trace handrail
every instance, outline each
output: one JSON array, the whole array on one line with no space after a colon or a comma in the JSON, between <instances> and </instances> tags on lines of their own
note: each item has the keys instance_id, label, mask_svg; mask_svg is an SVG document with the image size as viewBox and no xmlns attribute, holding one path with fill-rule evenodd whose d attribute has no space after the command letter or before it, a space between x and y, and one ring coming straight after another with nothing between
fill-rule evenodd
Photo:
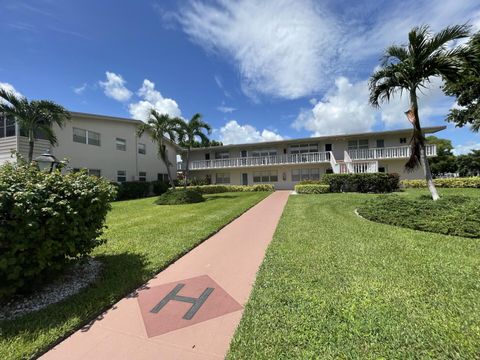
<instances>
[{"instance_id":1,"label":"handrail","mask_svg":"<svg viewBox=\"0 0 480 360\"><path fill-rule=\"evenodd\" d=\"M364 160L377 159L400 158L408 158L410 155L410 146L406 146L390 147L377 148L359 149L350 150L346 151L352 160ZM426 148L426 156L436 156L436 145L432 144L428 144L425 148Z\"/></svg>"},{"instance_id":2,"label":"handrail","mask_svg":"<svg viewBox=\"0 0 480 360\"><path fill-rule=\"evenodd\" d=\"M329 162L329 152L316 152L314 153L292 154L266 156L260 157L242 157L221 159L205 160L199 160L191 161L189 169L193 170L200 169L228 168L235 167L250 167L272 165L297 164L304 163L318 163Z\"/></svg>"},{"instance_id":3,"label":"handrail","mask_svg":"<svg viewBox=\"0 0 480 360\"><path fill-rule=\"evenodd\" d=\"M347 151L344 151L344 162L346 165L348 173L354 173L354 168L352 164L352 160Z\"/></svg>"}]
</instances>

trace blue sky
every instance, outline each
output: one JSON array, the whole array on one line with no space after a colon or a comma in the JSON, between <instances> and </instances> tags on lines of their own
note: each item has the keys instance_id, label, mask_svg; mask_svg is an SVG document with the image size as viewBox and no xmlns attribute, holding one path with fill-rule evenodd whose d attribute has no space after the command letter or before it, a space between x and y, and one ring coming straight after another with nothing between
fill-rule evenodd
<instances>
[{"instance_id":1,"label":"blue sky","mask_svg":"<svg viewBox=\"0 0 480 360\"><path fill-rule=\"evenodd\" d=\"M430 24L434 31L451 24L470 22L476 30L480 29L480 6L477 0L415 1L376 1L250 0L228 1L82 0L0 0L0 85L30 98L51 99L74 111L141 118L150 107L187 118L199 111L214 128L213 137L227 143L257 141L409 127L403 112L407 109L406 98L398 98L377 111L367 104L367 81L384 49L388 44L405 42L407 33L413 25ZM443 119L455 100L442 95L439 80L433 79L431 87L420 99L423 126L445 124ZM458 152L480 147L480 135L448 125L448 129L438 135L452 139Z\"/></svg>"}]
</instances>

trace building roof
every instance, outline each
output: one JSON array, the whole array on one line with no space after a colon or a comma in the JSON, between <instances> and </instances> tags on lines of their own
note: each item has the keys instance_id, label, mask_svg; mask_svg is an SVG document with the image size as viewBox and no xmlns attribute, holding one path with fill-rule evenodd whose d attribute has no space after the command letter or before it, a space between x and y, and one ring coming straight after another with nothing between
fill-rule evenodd
<instances>
[{"instance_id":1,"label":"building roof","mask_svg":"<svg viewBox=\"0 0 480 360\"><path fill-rule=\"evenodd\" d=\"M231 144L221 146L205 147L192 148L191 151L198 151L210 149L222 149L226 148L249 147L259 145L268 147L269 146L273 146L281 144L287 144L303 142L304 143L326 140L326 139L333 140L344 140L348 139L374 135L379 136L412 133L412 128L405 129L391 130L375 132L368 132L348 134L329 135L317 137L300 138L280 140L275 141L251 143ZM424 133L434 133L446 129L446 126L433 126L431 127L426 127L422 129Z\"/></svg>"},{"instance_id":2,"label":"building roof","mask_svg":"<svg viewBox=\"0 0 480 360\"><path fill-rule=\"evenodd\" d=\"M79 112L69 111L73 118L74 117L87 119L91 119L109 121L114 121L118 122L129 123L137 125L140 125L144 123L143 121L135 119L129 118L116 117L104 115L94 114ZM177 148L178 150L183 151L184 149L178 145L178 144L171 140L165 137L165 140Z\"/></svg>"}]
</instances>

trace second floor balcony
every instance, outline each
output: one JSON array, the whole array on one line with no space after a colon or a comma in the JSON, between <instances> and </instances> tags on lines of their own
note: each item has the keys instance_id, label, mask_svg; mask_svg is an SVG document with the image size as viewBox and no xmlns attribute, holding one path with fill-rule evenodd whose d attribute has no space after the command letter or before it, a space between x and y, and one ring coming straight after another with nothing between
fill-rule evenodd
<instances>
[{"instance_id":1,"label":"second floor balcony","mask_svg":"<svg viewBox=\"0 0 480 360\"><path fill-rule=\"evenodd\" d=\"M362 149L348 150L347 152L350 157L352 161L359 160L370 160L389 159L393 159L408 158L410 155L410 146L406 146L392 147L374 148ZM436 156L436 145L426 145L426 156Z\"/></svg>"},{"instance_id":2,"label":"second floor balcony","mask_svg":"<svg viewBox=\"0 0 480 360\"><path fill-rule=\"evenodd\" d=\"M249 167L280 165L284 165L306 163L330 163L330 152L316 152L314 153L291 154L256 157L243 157L219 159L207 160L195 160L190 162L189 170L214 169ZM185 163L178 163L178 170L185 170Z\"/></svg>"}]
</instances>

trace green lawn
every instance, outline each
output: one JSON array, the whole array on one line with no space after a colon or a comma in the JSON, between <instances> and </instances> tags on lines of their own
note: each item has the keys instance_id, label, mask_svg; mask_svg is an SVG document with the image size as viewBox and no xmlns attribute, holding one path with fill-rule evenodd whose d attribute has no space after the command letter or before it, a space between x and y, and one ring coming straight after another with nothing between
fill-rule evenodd
<instances>
[{"instance_id":1,"label":"green lawn","mask_svg":"<svg viewBox=\"0 0 480 360\"><path fill-rule=\"evenodd\" d=\"M455 359L480 359L480 240L449 236L406 229L364 220L354 214L354 209L367 199L376 195L360 194L291 195L256 281L254 289L232 343L228 359L400 359L412 358ZM441 194L463 194L480 198L480 190L439 189ZM410 190L400 195L414 197L428 193L424 190Z\"/></svg>"},{"instance_id":2,"label":"green lawn","mask_svg":"<svg viewBox=\"0 0 480 360\"><path fill-rule=\"evenodd\" d=\"M0 359L20 359L29 358L42 351L89 320L152 277L156 273L187 252L203 240L269 194L259 192L227 193L215 195L206 195L207 201L202 203L176 206L162 206L154 205L155 198L118 202L113 204L113 209L107 219L108 229L104 236L109 240L93 254L105 264L101 279L93 286L61 303L55 304L42 310L12 321L0 322Z\"/></svg>"}]
</instances>

